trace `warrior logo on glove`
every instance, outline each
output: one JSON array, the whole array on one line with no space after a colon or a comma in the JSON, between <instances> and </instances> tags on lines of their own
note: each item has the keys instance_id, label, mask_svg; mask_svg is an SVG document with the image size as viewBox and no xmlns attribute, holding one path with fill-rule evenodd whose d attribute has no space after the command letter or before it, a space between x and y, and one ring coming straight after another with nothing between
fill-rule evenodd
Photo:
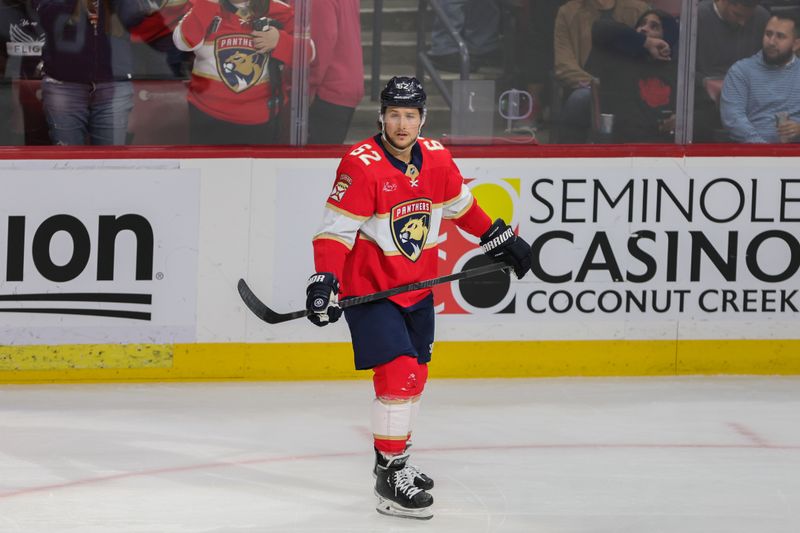
<instances>
[{"instance_id":1,"label":"warrior logo on glove","mask_svg":"<svg viewBox=\"0 0 800 533\"><path fill-rule=\"evenodd\" d=\"M340 318L342 311L338 304L339 285L338 281L334 275L326 272L314 274L309 278L306 291L307 295L306 308L310 313L306 316L311 322L320 327L335 322Z\"/></svg>"},{"instance_id":2,"label":"warrior logo on glove","mask_svg":"<svg viewBox=\"0 0 800 533\"><path fill-rule=\"evenodd\" d=\"M501 219L496 219L492 225L482 236L480 242L482 251L494 261L504 263L512 267L519 280L532 268L531 247L523 239L516 236L512 228Z\"/></svg>"}]
</instances>

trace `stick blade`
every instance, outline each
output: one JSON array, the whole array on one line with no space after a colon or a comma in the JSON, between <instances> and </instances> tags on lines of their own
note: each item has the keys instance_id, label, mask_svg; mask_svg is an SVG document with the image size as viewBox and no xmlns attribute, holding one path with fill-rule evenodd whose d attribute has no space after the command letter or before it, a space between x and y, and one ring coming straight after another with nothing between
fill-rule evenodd
<instances>
[{"instance_id":1,"label":"stick blade","mask_svg":"<svg viewBox=\"0 0 800 533\"><path fill-rule=\"evenodd\" d=\"M246 283L244 279L240 279L237 285L237 289L241 298L250 311L254 313L261 320L270 324L275 324L306 316L307 311L305 310L282 314L274 311L267 307L253 292Z\"/></svg>"}]
</instances>

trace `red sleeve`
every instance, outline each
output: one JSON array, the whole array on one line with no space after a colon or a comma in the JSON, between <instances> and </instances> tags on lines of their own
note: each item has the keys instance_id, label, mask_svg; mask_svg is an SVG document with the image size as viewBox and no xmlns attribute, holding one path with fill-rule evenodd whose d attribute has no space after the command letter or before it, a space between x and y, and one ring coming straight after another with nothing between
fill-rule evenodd
<instances>
[{"instance_id":1,"label":"red sleeve","mask_svg":"<svg viewBox=\"0 0 800 533\"><path fill-rule=\"evenodd\" d=\"M316 55L309 74L310 95L314 96L325 77L329 68L334 63L334 45L336 44L337 16L336 9L329 0L315 0L313 4L312 21L310 31L315 45Z\"/></svg>"},{"instance_id":2,"label":"red sleeve","mask_svg":"<svg viewBox=\"0 0 800 533\"><path fill-rule=\"evenodd\" d=\"M146 17L136 26L130 29L131 37L138 41L149 43L172 33L180 20L185 14L191 6L187 1L181 4L167 6L152 14Z\"/></svg>"},{"instance_id":3,"label":"red sleeve","mask_svg":"<svg viewBox=\"0 0 800 533\"><path fill-rule=\"evenodd\" d=\"M278 44L272 52L272 57L284 63L285 65L290 66L294 64L294 8L281 2L272 2L270 5L269 15L283 25L283 29L278 30L281 36L278 40ZM314 51L313 45L306 46L307 61L310 61Z\"/></svg>"},{"instance_id":4,"label":"red sleeve","mask_svg":"<svg viewBox=\"0 0 800 533\"><path fill-rule=\"evenodd\" d=\"M276 48L272 50L271 56L290 67L293 59L294 35L294 12L293 8L285 4L278 2L272 2L270 6L269 16L281 23L282 27L279 31L280 37Z\"/></svg>"},{"instance_id":5,"label":"red sleeve","mask_svg":"<svg viewBox=\"0 0 800 533\"><path fill-rule=\"evenodd\" d=\"M477 201L473 201L472 206L459 218L453 220L460 228L477 237L481 237L491 227L492 220L478 204Z\"/></svg>"},{"instance_id":6,"label":"red sleeve","mask_svg":"<svg viewBox=\"0 0 800 533\"><path fill-rule=\"evenodd\" d=\"M333 189L327 200L327 205L335 209L351 215L365 219L371 217L376 211L376 203L375 176L371 172L376 166L367 167L359 157L366 153L372 153L376 155L379 148L375 146L375 142L371 140L367 143L362 143L342 159L337 171Z\"/></svg>"},{"instance_id":7,"label":"red sleeve","mask_svg":"<svg viewBox=\"0 0 800 533\"><path fill-rule=\"evenodd\" d=\"M194 49L204 41L207 32L215 16L220 15L220 4L211 2L207 0L194 0L194 4L192 8L185 16L179 27L180 35L183 41L189 49Z\"/></svg>"},{"instance_id":8,"label":"red sleeve","mask_svg":"<svg viewBox=\"0 0 800 533\"><path fill-rule=\"evenodd\" d=\"M331 272L341 281L347 256L355 244L359 228L375 211L375 193L372 176L365 171L362 163L355 157L345 156L337 170L337 176L327 201L322 224L313 241L315 269L319 272Z\"/></svg>"},{"instance_id":9,"label":"red sleeve","mask_svg":"<svg viewBox=\"0 0 800 533\"><path fill-rule=\"evenodd\" d=\"M271 56L277 60L282 62L290 67L293 60L293 53L294 39L292 34L284 30L278 30L280 35L278 43L275 48L271 52Z\"/></svg>"},{"instance_id":10,"label":"red sleeve","mask_svg":"<svg viewBox=\"0 0 800 533\"><path fill-rule=\"evenodd\" d=\"M328 272L333 273L340 282L343 278L343 274L346 257L350 250L342 243L329 239L314 239L313 244L315 272Z\"/></svg>"}]
</instances>

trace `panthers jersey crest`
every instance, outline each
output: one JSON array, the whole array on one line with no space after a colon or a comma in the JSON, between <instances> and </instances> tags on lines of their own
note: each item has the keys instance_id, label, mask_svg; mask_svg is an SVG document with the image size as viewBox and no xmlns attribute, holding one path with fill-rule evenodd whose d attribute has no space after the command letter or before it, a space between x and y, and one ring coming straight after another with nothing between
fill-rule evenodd
<instances>
[{"instance_id":1,"label":"panthers jersey crest","mask_svg":"<svg viewBox=\"0 0 800 533\"><path fill-rule=\"evenodd\" d=\"M222 80L228 88L237 93L242 92L257 84L264 75L268 59L266 55L258 53L255 49L252 36L244 34L236 34L219 37L215 43L215 55L218 72Z\"/></svg>"},{"instance_id":2,"label":"panthers jersey crest","mask_svg":"<svg viewBox=\"0 0 800 533\"><path fill-rule=\"evenodd\" d=\"M432 207L432 200L424 198L419 198L400 203L391 208L390 222L393 239L399 252L410 260L416 262L424 248L430 228Z\"/></svg>"}]
</instances>

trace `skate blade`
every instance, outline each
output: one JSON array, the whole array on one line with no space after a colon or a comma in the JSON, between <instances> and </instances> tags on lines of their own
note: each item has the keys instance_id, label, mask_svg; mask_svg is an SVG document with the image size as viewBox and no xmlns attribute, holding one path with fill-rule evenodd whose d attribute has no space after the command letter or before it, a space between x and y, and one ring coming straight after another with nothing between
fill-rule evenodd
<instances>
[{"instance_id":1,"label":"skate blade","mask_svg":"<svg viewBox=\"0 0 800 533\"><path fill-rule=\"evenodd\" d=\"M423 520L430 520L433 516L432 509L429 507L418 509L411 509L403 507L395 503L376 494L378 501L376 508L377 512L383 515L403 518Z\"/></svg>"}]
</instances>

